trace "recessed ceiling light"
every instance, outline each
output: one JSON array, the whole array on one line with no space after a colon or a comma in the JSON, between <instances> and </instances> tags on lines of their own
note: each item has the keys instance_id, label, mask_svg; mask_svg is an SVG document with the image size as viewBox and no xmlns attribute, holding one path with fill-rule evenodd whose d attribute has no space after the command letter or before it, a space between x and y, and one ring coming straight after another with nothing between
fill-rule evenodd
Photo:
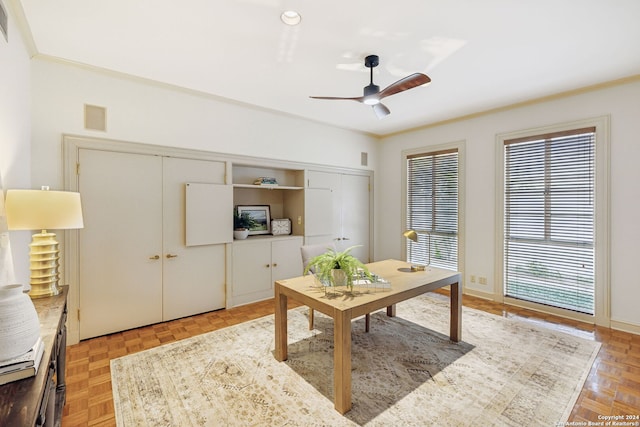
<instances>
[{"instance_id":1,"label":"recessed ceiling light","mask_svg":"<svg viewBox=\"0 0 640 427\"><path fill-rule=\"evenodd\" d=\"M281 15L281 21L287 25L294 26L299 24L301 20L301 16L298 12L290 10L286 11L284 11Z\"/></svg>"}]
</instances>

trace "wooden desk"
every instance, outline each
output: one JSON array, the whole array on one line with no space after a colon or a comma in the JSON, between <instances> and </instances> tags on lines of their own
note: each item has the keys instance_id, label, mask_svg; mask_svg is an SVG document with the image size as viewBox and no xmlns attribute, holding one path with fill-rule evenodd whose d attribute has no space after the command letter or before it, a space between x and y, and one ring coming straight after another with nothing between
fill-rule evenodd
<instances>
[{"instance_id":1,"label":"wooden desk","mask_svg":"<svg viewBox=\"0 0 640 427\"><path fill-rule=\"evenodd\" d=\"M457 343L461 338L461 301L462 291L459 273L431 267L424 271L411 272L409 263L395 260L387 260L366 264L370 271L389 281L392 289L365 293L355 293L354 297L328 298L323 289L316 287L315 279L311 276L300 277L275 282L275 356L278 361L284 361L288 358L287 317L287 299L290 297L333 318L334 322L334 389L335 409L343 414L351 409L351 320L355 318L382 308L387 307L387 316L395 316L395 304L421 294L446 286L451 285L450 329L450 339Z\"/></svg>"},{"instance_id":2,"label":"wooden desk","mask_svg":"<svg viewBox=\"0 0 640 427\"><path fill-rule=\"evenodd\" d=\"M33 300L41 324L41 336L44 342L44 354L36 376L16 381L0 386L0 426L59 426L61 422L62 412L65 402L66 391L65 378L66 332L67 300L68 286L65 286L60 294L56 296L36 299Z\"/></svg>"}]
</instances>

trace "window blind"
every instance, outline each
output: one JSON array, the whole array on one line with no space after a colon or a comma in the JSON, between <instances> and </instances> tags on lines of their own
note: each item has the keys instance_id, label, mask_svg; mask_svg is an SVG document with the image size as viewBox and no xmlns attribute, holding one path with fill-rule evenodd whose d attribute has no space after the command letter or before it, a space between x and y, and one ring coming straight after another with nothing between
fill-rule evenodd
<instances>
[{"instance_id":1,"label":"window blind","mask_svg":"<svg viewBox=\"0 0 640 427\"><path fill-rule=\"evenodd\" d=\"M431 265L442 268L457 270L458 262L458 150L421 154L407 157L407 216L406 221L407 227L415 230L418 234L418 242L414 242L407 239L406 254L408 262L420 264L426 264L429 259L429 239L431 243Z\"/></svg>"},{"instance_id":2,"label":"window blind","mask_svg":"<svg viewBox=\"0 0 640 427\"><path fill-rule=\"evenodd\" d=\"M595 192L595 127L520 139L505 141L504 248L505 270L505 294L511 297L590 314L594 314L594 296L595 274L594 270Z\"/></svg>"}]
</instances>

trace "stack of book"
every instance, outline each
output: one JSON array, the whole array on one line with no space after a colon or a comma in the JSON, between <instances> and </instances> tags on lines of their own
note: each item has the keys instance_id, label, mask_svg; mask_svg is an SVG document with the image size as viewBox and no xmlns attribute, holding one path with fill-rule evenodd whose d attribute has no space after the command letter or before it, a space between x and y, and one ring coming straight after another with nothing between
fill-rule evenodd
<instances>
[{"instance_id":1,"label":"stack of book","mask_svg":"<svg viewBox=\"0 0 640 427\"><path fill-rule=\"evenodd\" d=\"M27 353L12 359L0 362L0 385L21 379L31 377L36 375L44 352L44 344L40 336L37 341L31 349Z\"/></svg>"}]
</instances>

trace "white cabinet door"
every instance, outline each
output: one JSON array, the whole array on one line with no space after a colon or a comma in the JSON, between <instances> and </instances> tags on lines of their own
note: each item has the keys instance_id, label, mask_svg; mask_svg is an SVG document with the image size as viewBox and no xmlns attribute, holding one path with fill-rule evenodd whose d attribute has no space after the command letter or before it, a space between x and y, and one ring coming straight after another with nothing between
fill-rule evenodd
<instances>
[{"instance_id":1,"label":"white cabinet door","mask_svg":"<svg viewBox=\"0 0 640 427\"><path fill-rule=\"evenodd\" d=\"M242 304L259 298L266 293L267 298L272 289L271 274L271 243L267 240L258 239L253 241L245 241L233 244L233 287L232 291L234 299L234 306L239 300ZM256 299L248 298L250 299L241 298L252 294Z\"/></svg>"},{"instance_id":2,"label":"white cabinet door","mask_svg":"<svg viewBox=\"0 0 640 427\"><path fill-rule=\"evenodd\" d=\"M278 280L286 279L301 276L303 271L300 247L302 246L302 237L297 237L289 239L273 241L271 245L272 255L272 283Z\"/></svg>"},{"instance_id":3,"label":"white cabinet door","mask_svg":"<svg viewBox=\"0 0 640 427\"><path fill-rule=\"evenodd\" d=\"M224 184L225 162L164 157L163 162L163 263L163 320L165 321L222 308L225 308L225 244L186 246L186 183L190 182L199 183ZM209 202L229 222L217 225L232 231L232 197L231 186L220 185L218 189L222 194Z\"/></svg>"},{"instance_id":4,"label":"white cabinet door","mask_svg":"<svg viewBox=\"0 0 640 427\"><path fill-rule=\"evenodd\" d=\"M256 237L241 241L235 241L232 245L232 291L231 306L237 306L274 297L273 283L277 280L296 277L302 275L302 263L300 251L303 240L302 236L264 238Z\"/></svg>"},{"instance_id":5,"label":"white cabinet door","mask_svg":"<svg viewBox=\"0 0 640 427\"><path fill-rule=\"evenodd\" d=\"M86 149L80 149L79 154L80 165L79 190L82 196L84 228L79 231L79 276L80 340L162 321L162 187L158 184L162 179L161 158L156 156L118 153Z\"/></svg>"}]
</instances>

